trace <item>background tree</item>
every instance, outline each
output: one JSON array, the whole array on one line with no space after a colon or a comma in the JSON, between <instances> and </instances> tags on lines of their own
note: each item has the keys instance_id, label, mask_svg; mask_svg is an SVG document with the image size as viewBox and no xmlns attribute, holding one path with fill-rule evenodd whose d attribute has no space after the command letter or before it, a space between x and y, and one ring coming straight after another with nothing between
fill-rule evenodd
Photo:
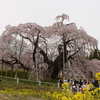
<instances>
[{"instance_id":1,"label":"background tree","mask_svg":"<svg viewBox=\"0 0 100 100\"><path fill-rule=\"evenodd\" d=\"M100 51L97 49L96 48L93 52L92 50L89 56L89 60L96 59L100 60Z\"/></svg>"},{"instance_id":2,"label":"background tree","mask_svg":"<svg viewBox=\"0 0 100 100\"><path fill-rule=\"evenodd\" d=\"M5 30L1 36L1 37L0 41L1 39L0 51L1 55L0 53L1 61L0 59L1 63L2 63L6 65L12 66L11 67L11 74L12 76L13 67L17 67L18 62L21 64L21 62L19 60L19 56L21 43L20 37L18 40L16 37L16 36L9 34L8 36L8 31L10 26L8 24L8 27L6 27L6 32ZM24 59L23 58L24 52L26 52L26 49L27 45L24 41L23 44L21 51L22 49L23 54L21 56L20 54L21 58L21 61L25 63L25 60L27 64L27 61ZM21 67L26 70L28 70L28 68L27 67L23 65L24 66L21 65Z\"/></svg>"}]
</instances>

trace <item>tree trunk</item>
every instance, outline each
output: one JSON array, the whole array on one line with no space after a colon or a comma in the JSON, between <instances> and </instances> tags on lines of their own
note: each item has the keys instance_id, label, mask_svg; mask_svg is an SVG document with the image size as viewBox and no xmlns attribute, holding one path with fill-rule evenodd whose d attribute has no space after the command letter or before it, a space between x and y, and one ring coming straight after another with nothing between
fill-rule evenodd
<instances>
[{"instance_id":1,"label":"tree trunk","mask_svg":"<svg viewBox=\"0 0 100 100\"><path fill-rule=\"evenodd\" d=\"M47 55L41 48L40 53L41 54L42 54L44 58L44 62L48 64L48 74L50 74L46 76L50 76L49 77L54 79L59 77L58 76L58 75L61 70L62 70L63 66L63 53L62 53L56 58L54 62L48 59Z\"/></svg>"},{"instance_id":2,"label":"tree trunk","mask_svg":"<svg viewBox=\"0 0 100 100\"><path fill-rule=\"evenodd\" d=\"M13 74L13 65L11 63L11 78Z\"/></svg>"},{"instance_id":3,"label":"tree trunk","mask_svg":"<svg viewBox=\"0 0 100 100\"><path fill-rule=\"evenodd\" d=\"M1 72L1 76L3 76L3 61L2 63Z\"/></svg>"},{"instance_id":4,"label":"tree trunk","mask_svg":"<svg viewBox=\"0 0 100 100\"><path fill-rule=\"evenodd\" d=\"M55 78L53 79L58 78L58 75L61 70L62 70L63 66L63 53L62 53L55 59L54 64L53 71L51 75L51 78Z\"/></svg>"}]
</instances>

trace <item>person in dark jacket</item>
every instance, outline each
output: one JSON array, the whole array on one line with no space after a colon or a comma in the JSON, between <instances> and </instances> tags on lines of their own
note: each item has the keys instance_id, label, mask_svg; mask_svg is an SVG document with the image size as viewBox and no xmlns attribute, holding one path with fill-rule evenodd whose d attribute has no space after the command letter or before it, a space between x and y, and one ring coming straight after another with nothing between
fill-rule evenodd
<instances>
[{"instance_id":1,"label":"person in dark jacket","mask_svg":"<svg viewBox=\"0 0 100 100\"><path fill-rule=\"evenodd\" d=\"M63 82L63 80L61 79L59 79L60 87L61 89Z\"/></svg>"},{"instance_id":2,"label":"person in dark jacket","mask_svg":"<svg viewBox=\"0 0 100 100\"><path fill-rule=\"evenodd\" d=\"M98 80L95 79L92 83L97 89L99 86Z\"/></svg>"}]
</instances>

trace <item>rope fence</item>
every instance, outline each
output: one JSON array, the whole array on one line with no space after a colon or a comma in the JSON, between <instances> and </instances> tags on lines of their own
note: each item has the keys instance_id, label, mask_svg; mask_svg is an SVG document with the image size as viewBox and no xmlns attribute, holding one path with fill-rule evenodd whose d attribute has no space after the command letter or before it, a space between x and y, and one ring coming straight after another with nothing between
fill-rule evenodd
<instances>
[{"instance_id":1,"label":"rope fence","mask_svg":"<svg viewBox=\"0 0 100 100\"><path fill-rule=\"evenodd\" d=\"M36 85L42 85L53 86L54 87L55 86L59 88L59 82L57 83L44 82L40 81L42 80L36 81L25 79L21 79L17 77L18 78L14 77L16 78L9 77L1 76L0 77L3 78L14 80L18 85L18 83L27 84L26 82L30 82Z\"/></svg>"}]
</instances>

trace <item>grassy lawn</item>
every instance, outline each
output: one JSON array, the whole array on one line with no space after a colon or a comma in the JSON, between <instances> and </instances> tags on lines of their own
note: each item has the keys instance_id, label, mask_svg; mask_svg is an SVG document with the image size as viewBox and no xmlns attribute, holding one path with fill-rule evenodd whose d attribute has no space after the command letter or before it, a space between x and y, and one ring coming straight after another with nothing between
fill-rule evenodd
<instances>
[{"instance_id":1,"label":"grassy lawn","mask_svg":"<svg viewBox=\"0 0 100 100\"><path fill-rule=\"evenodd\" d=\"M21 95L14 93L16 94L9 93L11 92L5 93L1 93L2 89L3 91L7 91L6 88L15 90L16 91L20 91L24 89L30 89L34 91L34 92L38 92L41 91L42 90L43 92L44 88L45 87L40 86L39 88L39 86L35 87L37 86L25 85L26 84L22 85L24 84L19 84L12 82L5 82L1 81L0 84L0 100L43 100L41 99L42 95L38 95L38 93L36 95L36 93L32 95ZM48 90L47 88L46 90Z\"/></svg>"},{"instance_id":2,"label":"grassy lawn","mask_svg":"<svg viewBox=\"0 0 100 100\"><path fill-rule=\"evenodd\" d=\"M1 81L0 82L0 100L43 100L41 99L44 94L49 91L53 92L54 90L58 90L57 85L47 84L45 82L52 83L57 84L58 80L45 80L41 82L44 82L44 83L41 84L43 85L39 85L38 82L32 82L32 80L30 81L19 80L19 83L17 84L15 79L13 78L15 78L15 74L16 74L14 70L12 74L12 79L8 78L4 78L7 77L11 77L11 71L9 70L6 71L5 69L2 73L2 76L6 76L4 77L0 77ZM19 79L23 79L27 80L28 78L28 72L26 71L20 70L19 69L18 74ZM25 95L25 94L23 90L26 90L26 94L28 94L28 92L32 91L33 94ZM11 89L13 90L10 90Z\"/></svg>"},{"instance_id":3,"label":"grassy lawn","mask_svg":"<svg viewBox=\"0 0 100 100\"><path fill-rule=\"evenodd\" d=\"M43 95L44 92L44 94L49 91L51 91L51 92L58 89L57 86L53 87L54 86L44 85L40 85L40 86L37 84L33 84L30 82L27 83L29 84L24 83L24 81L17 84L16 81L10 79L2 78L1 76L0 80L1 78L0 84L0 100L43 100L41 99ZM27 89L28 90L30 91L28 92L33 91L33 94L26 95L22 93L23 92L24 92L26 91L23 91L23 89L27 91L25 92L27 93L28 93ZM12 93L9 89L14 89L12 90L15 94ZM7 91L7 93L4 92L4 93L1 92L2 90L5 91ZM21 95L18 94L18 91L20 93L21 92ZM8 88L8 91L7 89Z\"/></svg>"}]
</instances>

